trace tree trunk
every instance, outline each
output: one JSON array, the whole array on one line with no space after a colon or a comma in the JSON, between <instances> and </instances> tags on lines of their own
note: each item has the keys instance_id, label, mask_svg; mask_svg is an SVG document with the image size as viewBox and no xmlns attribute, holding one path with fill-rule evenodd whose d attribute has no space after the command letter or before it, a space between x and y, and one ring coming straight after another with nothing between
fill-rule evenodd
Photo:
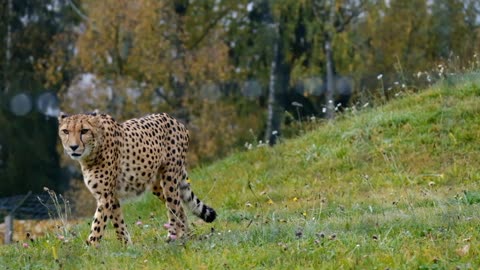
<instances>
[{"instance_id":1,"label":"tree trunk","mask_svg":"<svg viewBox=\"0 0 480 270\"><path fill-rule=\"evenodd\" d=\"M7 30L5 42L6 42L5 53L5 60L4 81L4 94L7 94L10 90L10 78L9 73L10 75L11 54L11 27L12 5L12 1L14 0L8 0L7 15L7 21L6 19L7 26Z\"/></svg>"},{"instance_id":2,"label":"tree trunk","mask_svg":"<svg viewBox=\"0 0 480 270\"><path fill-rule=\"evenodd\" d=\"M14 219L12 214L10 214L4 217L5 230L4 235L4 244L11 244L12 242L14 230L13 223L14 225Z\"/></svg>"},{"instance_id":3,"label":"tree trunk","mask_svg":"<svg viewBox=\"0 0 480 270\"><path fill-rule=\"evenodd\" d=\"M334 95L335 87L333 67L332 51L330 37L327 37L325 43L326 65L326 69L327 77L325 98L326 104L326 118L330 120L330 119L334 119L335 115ZM326 35L329 36L329 34Z\"/></svg>"},{"instance_id":4,"label":"tree trunk","mask_svg":"<svg viewBox=\"0 0 480 270\"><path fill-rule=\"evenodd\" d=\"M273 134L273 125L275 105L275 90L276 84L275 86L276 75L275 73L277 64L278 44L278 40L275 40L274 45L273 52L273 56L271 64L269 83L269 88L267 106L268 106L267 111L267 124L264 138L265 142L269 142L272 146L275 142L275 138L277 134ZM275 132L276 133L279 131Z\"/></svg>"},{"instance_id":5,"label":"tree trunk","mask_svg":"<svg viewBox=\"0 0 480 270\"><path fill-rule=\"evenodd\" d=\"M278 25L276 29L274 48L274 56L273 56L270 74L269 94L268 105L268 110L267 129L265 133L265 140L268 141L271 146L277 143L278 138L281 134L281 123L282 123L287 100L286 98L289 85L290 75L291 69L289 64L285 60L284 49L282 41L282 36L281 25Z\"/></svg>"},{"instance_id":6,"label":"tree trunk","mask_svg":"<svg viewBox=\"0 0 480 270\"><path fill-rule=\"evenodd\" d=\"M331 0L329 24L330 24L326 31L325 36L325 42L324 46L326 58L326 69L327 77L325 98L326 102L326 118L330 120L335 118L335 109L334 98L335 86L333 64L333 59L332 44L331 44L333 37L334 30L335 10L335 0Z\"/></svg>"}]
</instances>

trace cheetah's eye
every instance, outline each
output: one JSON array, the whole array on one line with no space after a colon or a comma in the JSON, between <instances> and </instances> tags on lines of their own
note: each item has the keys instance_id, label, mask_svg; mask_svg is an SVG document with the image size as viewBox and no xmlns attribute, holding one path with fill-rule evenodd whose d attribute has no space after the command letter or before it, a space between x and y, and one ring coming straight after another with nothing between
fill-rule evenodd
<instances>
[{"instance_id":1,"label":"cheetah's eye","mask_svg":"<svg viewBox=\"0 0 480 270\"><path fill-rule=\"evenodd\" d=\"M70 132L66 129L62 129L63 134L68 135L69 133Z\"/></svg>"},{"instance_id":2,"label":"cheetah's eye","mask_svg":"<svg viewBox=\"0 0 480 270\"><path fill-rule=\"evenodd\" d=\"M80 133L83 135L85 134L90 130L88 129L81 129Z\"/></svg>"}]
</instances>

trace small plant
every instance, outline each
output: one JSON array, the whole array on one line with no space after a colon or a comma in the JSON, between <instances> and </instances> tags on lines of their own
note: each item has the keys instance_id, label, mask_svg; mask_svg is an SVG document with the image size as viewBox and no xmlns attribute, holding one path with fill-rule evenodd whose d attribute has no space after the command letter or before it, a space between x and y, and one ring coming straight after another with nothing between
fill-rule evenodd
<instances>
[{"instance_id":1,"label":"small plant","mask_svg":"<svg viewBox=\"0 0 480 270\"><path fill-rule=\"evenodd\" d=\"M65 199L62 195L58 195L52 190L46 187L43 188L48 194L51 202L45 202L39 197L37 197L41 204L48 209L49 215L51 219L57 220L61 223L55 227L60 231L56 236L61 240L67 240L68 236L70 236L70 233L68 229L69 225L68 221L71 216L71 209L69 201Z\"/></svg>"},{"instance_id":2,"label":"small plant","mask_svg":"<svg viewBox=\"0 0 480 270\"><path fill-rule=\"evenodd\" d=\"M381 84L380 89L381 96L383 103L386 103L387 101L387 97L385 91L385 87L383 79L383 74L379 74L377 77L377 80L380 81Z\"/></svg>"},{"instance_id":3,"label":"small plant","mask_svg":"<svg viewBox=\"0 0 480 270\"><path fill-rule=\"evenodd\" d=\"M468 205L471 205L480 203L480 192L478 191L463 191L463 194L459 196L457 196L457 199L461 202Z\"/></svg>"}]
</instances>

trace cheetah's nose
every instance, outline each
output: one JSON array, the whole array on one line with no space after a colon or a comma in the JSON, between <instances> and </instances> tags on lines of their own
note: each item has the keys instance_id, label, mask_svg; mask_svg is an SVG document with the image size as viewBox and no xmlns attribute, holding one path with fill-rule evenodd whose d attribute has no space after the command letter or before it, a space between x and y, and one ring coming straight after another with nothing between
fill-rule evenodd
<instances>
[{"instance_id":1,"label":"cheetah's nose","mask_svg":"<svg viewBox=\"0 0 480 270\"><path fill-rule=\"evenodd\" d=\"M71 151L74 151L80 146L78 145L72 145L69 147L73 150Z\"/></svg>"}]
</instances>

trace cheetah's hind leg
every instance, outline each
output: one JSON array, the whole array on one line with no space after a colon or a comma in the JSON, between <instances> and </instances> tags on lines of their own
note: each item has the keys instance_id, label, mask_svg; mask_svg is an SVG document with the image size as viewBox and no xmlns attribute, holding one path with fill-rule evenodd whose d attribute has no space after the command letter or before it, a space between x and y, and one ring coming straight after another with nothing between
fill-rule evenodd
<instances>
[{"instance_id":1,"label":"cheetah's hind leg","mask_svg":"<svg viewBox=\"0 0 480 270\"><path fill-rule=\"evenodd\" d=\"M161 201L165 203L168 210L168 222L162 226L168 231L168 233L166 241L168 242L173 241L186 236L187 230L187 224L186 215L182 206L180 194L177 188L179 180L175 181L177 175L173 173L165 172L163 173L159 173L157 180L153 187L153 194L158 197Z\"/></svg>"}]
</instances>

